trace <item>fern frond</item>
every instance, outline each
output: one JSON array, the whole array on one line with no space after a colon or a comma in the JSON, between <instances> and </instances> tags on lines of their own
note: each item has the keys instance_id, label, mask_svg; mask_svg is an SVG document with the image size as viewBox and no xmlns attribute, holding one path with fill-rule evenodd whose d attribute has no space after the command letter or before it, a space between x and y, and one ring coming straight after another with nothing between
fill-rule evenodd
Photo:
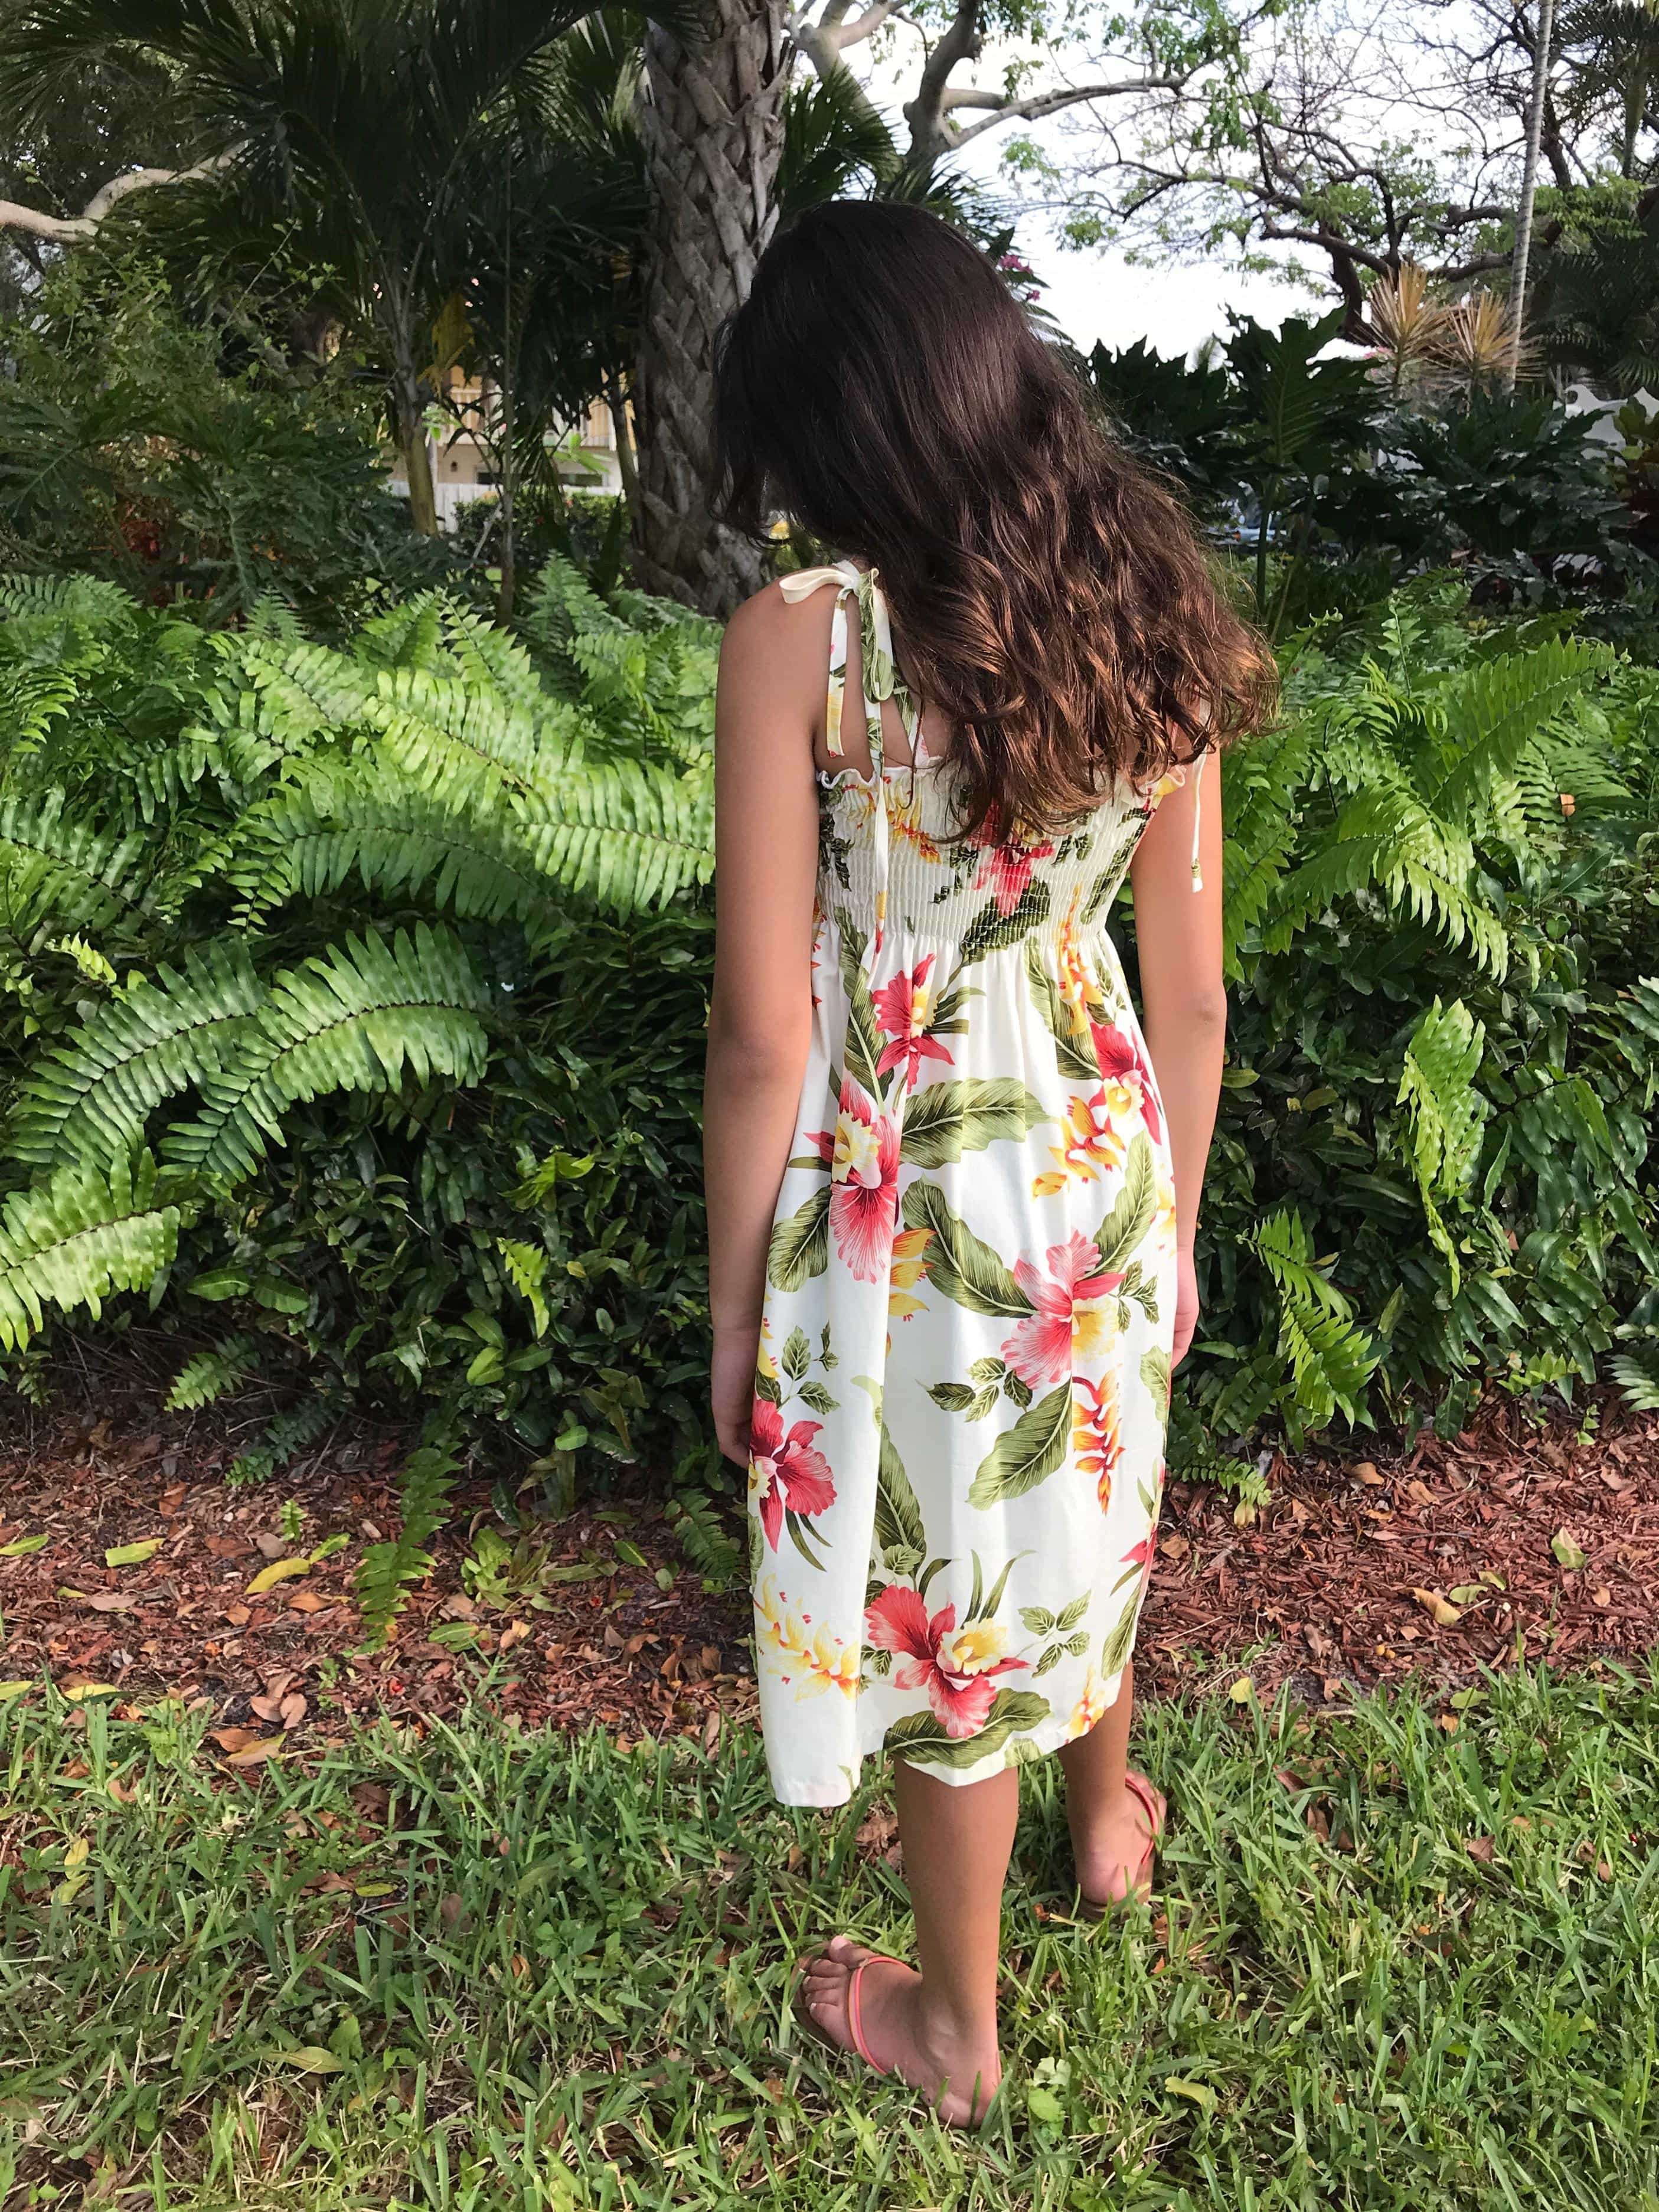
<instances>
[{"instance_id":1,"label":"fern frond","mask_svg":"<svg viewBox=\"0 0 1659 2212\"><path fill-rule=\"evenodd\" d=\"M535 1337L538 1340L544 1334L551 1314L544 1291L550 1257L545 1249L518 1240L497 1238L497 1247L513 1287L531 1308Z\"/></svg>"},{"instance_id":2,"label":"fern frond","mask_svg":"<svg viewBox=\"0 0 1659 2212\"><path fill-rule=\"evenodd\" d=\"M360 1564L356 1590L370 1648L384 1645L408 1600L409 1590L431 1573L434 1562L426 1546L447 1516L448 1498L457 1472L457 1462L446 1450L427 1446L414 1453L404 1474L402 1486L403 1525L395 1540L368 1546Z\"/></svg>"},{"instance_id":3,"label":"fern frond","mask_svg":"<svg viewBox=\"0 0 1659 2212\"><path fill-rule=\"evenodd\" d=\"M435 903L466 918L523 917L550 906L550 888L511 813L472 806L469 793L449 788L431 792L386 766L362 760L313 773L243 815L226 840L228 871L252 915L300 896L328 896L355 874L367 890L392 893L426 890Z\"/></svg>"},{"instance_id":4,"label":"fern frond","mask_svg":"<svg viewBox=\"0 0 1659 2212\"><path fill-rule=\"evenodd\" d=\"M416 783L437 790L470 782L473 788L527 790L541 781L551 787L580 758L580 719L571 710L549 699L539 714L495 689L483 691L454 676L434 674L422 668L400 666L380 674L376 697L365 707L362 720L379 734L375 750Z\"/></svg>"},{"instance_id":5,"label":"fern frond","mask_svg":"<svg viewBox=\"0 0 1659 2212\"><path fill-rule=\"evenodd\" d=\"M1620 1386L1626 1401L1634 1412L1644 1413L1659 1412L1659 1352L1650 1347L1644 1355L1619 1354L1607 1358L1607 1373Z\"/></svg>"},{"instance_id":6,"label":"fern frond","mask_svg":"<svg viewBox=\"0 0 1659 2212\"><path fill-rule=\"evenodd\" d=\"M239 1455L226 1471L226 1482L239 1486L262 1483L286 1467L301 1450L318 1438L337 1417L337 1408L319 1397L275 1417L265 1428L258 1443Z\"/></svg>"},{"instance_id":7,"label":"fern frond","mask_svg":"<svg viewBox=\"0 0 1659 2212\"><path fill-rule=\"evenodd\" d=\"M1461 1287L1462 1272L1455 1245L1440 1212L1440 1202L1466 1191L1479 1160L1484 1126L1490 1109L1486 1100L1472 1087L1484 1052L1485 1030L1459 1000L1443 1008L1437 995L1419 1020L1407 1047L1396 1102L1407 1107L1412 1138L1410 1154L1431 1239L1448 1261L1454 1297Z\"/></svg>"},{"instance_id":8,"label":"fern frond","mask_svg":"<svg viewBox=\"0 0 1659 2212\"><path fill-rule=\"evenodd\" d=\"M1354 1322L1351 1303L1327 1278L1315 1257L1306 1223L1297 1209L1281 1206L1246 1238L1267 1265L1279 1297L1279 1352L1290 1364L1295 1395L1285 1413L1294 1430L1323 1425L1339 1407L1351 1422L1356 1418L1363 1388L1377 1364L1378 1353L1371 1337Z\"/></svg>"},{"instance_id":9,"label":"fern frond","mask_svg":"<svg viewBox=\"0 0 1659 2212\"><path fill-rule=\"evenodd\" d=\"M142 848L139 838L100 830L92 823L64 818L64 792L55 787L40 797L15 794L0 800L0 908L12 935L37 945L49 935L94 933L137 903L131 877Z\"/></svg>"},{"instance_id":10,"label":"fern frond","mask_svg":"<svg viewBox=\"0 0 1659 2212\"><path fill-rule=\"evenodd\" d=\"M1468 824L1490 800L1497 786L1513 776L1525 747L1557 714L1573 703L1610 658L1606 647L1577 638L1554 638L1530 651L1474 665L1461 672L1444 696L1448 735L1457 753L1455 764L1426 796L1433 815L1460 825Z\"/></svg>"},{"instance_id":11,"label":"fern frond","mask_svg":"<svg viewBox=\"0 0 1659 2212\"><path fill-rule=\"evenodd\" d=\"M623 912L663 904L687 886L708 881L713 872L712 791L707 776L677 778L659 769L619 762L587 767L526 797L521 806L527 843L541 875Z\"/></svg>"},{"instance_id":12,"label":"fern frond","mask_svg":"<svg viewBox=\"0 0 1659 2212\"><path fill-rule=\"evenodd\" d=\"M77 1156L95 1161L129 1150L155 1106L215 1069L243 1034L264 995L243 953L216 947L186 951L183 972L161 966L154 982L139 977L33 1070L18 1097L9 1146L16 1158L35 1166L53 1166Z\"/></svg>"},{"instance_id":13,"label":"fern frond","mask_svg":"<svg viewBox=\"0 0 1659 2212\"><path fill-rule=\"evenodd\" d=\"M400 931L392 944L370 933L275 976L251 1030L221 1067L203 1078L203 1109L196 1120L167 1131L162 1150L178 1164L228 1177L250 1175L271 1143L282 1142L282 1115L289 1104L334 1090L391 1091L409 1073L422 1083L441 1074L466 1085L481 1079L488 1043L479 1016L489 1010L489 1000L457 940L422 923L412 937Z\"/></svg>"},{"instance_id":14,"label":"fern frond","mask_svg":"<svg viewBox=\"0 0 1659 2212\"><path fill-rule=\"evenodd\" d=\"M95 1320L101 1316L103 1299L113 1292L144 1288L174 1258L184 1209L193 1194L188 1182L167 1176L148 1152L112 1161L106 1171L80 1163L62 1169L46 1182L9 1195L0 1213L0 1346L16 1352L43 1326L46 1309L86 1307Z\"/></svg>"},{"instance_id":15,"label":"fern frond","mask_svg":"<svg viewBox=\"0 0 1659 2212\"><path fill-rule=\"evenodd\" d=\"M258 1368L259 1340L254 1335L237 1333L225 1337L217 1346L194 1355L178 1373L165 1401L167 1410L199 1410L214 1402L247 1380Z\"/></svg>"},{"instance_id":16,"label":"fern frond","mask_svg":"<svg viewBox=\"0 0 1659 2212\"><path fill-rule=\"evenodd\" d=\"M1478 960L1501 976L1508 960L1508 938L1494 915L1473 895L1474 851L1466 832L1437 819L1408 790L1382 787L1361 790L1344 802L1330 835L1279 884L1262 934L1268 951L1285 951L1298 930L1339 898L1375 884L1395 908L1405 908L1455 945L1468 940Z\"/></svg>"}]
</instances>

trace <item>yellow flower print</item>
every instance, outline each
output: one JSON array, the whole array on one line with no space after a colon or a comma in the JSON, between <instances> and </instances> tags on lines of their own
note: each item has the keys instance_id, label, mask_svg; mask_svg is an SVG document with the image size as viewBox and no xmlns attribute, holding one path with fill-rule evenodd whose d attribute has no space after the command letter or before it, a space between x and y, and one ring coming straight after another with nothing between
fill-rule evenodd
<instances>
[{"instance_id":1,"label":"yellow flower print","mask_svg":"<svg viewBox=\"0 0 1659 2212\"><path fill-rule=\"evenodd\" d=\"M1056 953L1059 996L1067 1011L1068 1024L1074 1036L1088 1036L1095 1011L1105 1012L1105 1000L1089 968L1076 925L1076 915L1081 890L1074 892L1069 910L1060 926Z\"/></svg>"},{"instance_id":2,"label":"yellow flower print","mask_svg":"<svg viewBox=\"0 0 1659 2212\"><path fill-rule=\"evenodd\" d=\"M857 1692L860 1653L833 1635L826 1624L813 1627L807 1617L795 1613L768 1577L756 1592L757 1648L764 1662L783 1684L794 1686L797 1699L814 1697L835 1687L851 1698Z\"/></svg>"},{"instance_id":3,"label":"yellow flower print","mask_svg":"<svg viewBox=\"0 0 1659 2212\"><path fill-rule=\"evenodd\" d=\"M985 1620L967 1625L940 1640L937 1654L939 1665L945 1673L966 1677L980 1674L994 1668L1006 1654L1008 1631L993 1620Z\"/></svg>"},{"instance_id":4,"label":"yellow flower print","mask_svg":"<svg viewBox=\"0 0 1659 2212\"><path fill-rule=\"evenodd\" d=\"M1105 1170L1115 1169L1124 1158L1126 1137L1138 1111L1138 1103L1127 1085L1113 1081L1086 1097L1073 1094L1061 1123L1062 1144L1048 1148L1057 1169L1040 1174L1033 1181L1033 1195L1049 1196L1063 1188L1070 1179L1093 1181Z\"/></svg>"},{"instance_id":5,"label":"yellow flower print","mask_svg":"<svg viewBox=\"0 0 1659 2212\"><path fill-rule=\"evenodd\" d=\"M1151 1234L1155 1243L1174 1246L1177 1235L1177 1194L1173 1178L1164 1171L1161 1158L1158 1164L1155 1209Z\"/></svg>"},{"instance_id":6,"label":"yellow flower print","mask_svg":"<svg viewBox=\"0 0 1659 2212\"><path fill-rule=\"evenodd\" d=\"M1074 1737L1087 1733L1099 1723L1111 1708L1104 1695L1104 1684L1091 1662L1082 1692L1073 1709L1070 1723L1070 1732Z\"/></svg>"},{"instance_id":7,"label":"yellow flower print","mask_svg":"<svg viewBox=\"0 0 1659 2212\"><path fill-rule=\"evenodd\" d=\"M895 836L913 847L925 865L939 865L941 857L937 842L924 828L921 800L913 784L907 797L903 795L903 786L896 787L890 797L889 810L890 829Z\"/></svg>"},{"instance_id":8,"label":"yellow flower print","mask_svg":"<svg viewBox=\"0 0 1659 2212\"><path fill-rule=\"evenodd\" d=\"M925 1302L911 1294L914 1286L924 1279L926 1269L926 1249L933 1232L926 1227L902 1230L894 1237L890 1276L889 1321L908 1319L911 1314L925 1310Z\"/></svg>"},{"instance_id":9,"label":"yellow flower print","mask_svg":"<svg viewBox=\"0 0 1659 2212\"><path fill-rule=\"evenodd\" d=\"M757 1376L775 1382L779 1379L779 1370L771 1341L771 1326L769 1319L763 1319L761 1326L757 1352Z\"/></svg>"}]
</instances>

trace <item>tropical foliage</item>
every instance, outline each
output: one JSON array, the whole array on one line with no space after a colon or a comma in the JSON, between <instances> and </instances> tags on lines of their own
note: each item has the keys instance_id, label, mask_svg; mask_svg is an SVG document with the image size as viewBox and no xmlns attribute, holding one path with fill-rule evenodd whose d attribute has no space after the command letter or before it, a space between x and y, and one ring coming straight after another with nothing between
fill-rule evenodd
<instances>
[{"instance_id":1,"label":"tropical foliage","mask_svg":"<svg viewBox=\"0 0 1659 2212\"><path fill-rule=\"evenodd\" d=\"M57 1316L118 1330L169 1371L174 1403L265 1391L276 1425L239 1472L267 1474L362 1392L425 1403L434 1443L489 1437L562 1489L596 1456L649 1461L683 1484L711 1470L701 1407L705 1323L694 1113L706 969L711 629L664 603L593 590L557 558L543 571L516 639L452 600L421 594L325 646L274 611L222 635L93 580L13 582L0 628L6 747L0 802L9 1192L0 1235L0 1335L15 1384L41 1389ZM1178 1442L1190 1461L1267 1425L1297 1437L1339 1418L1457 1418L1485 1382L1524 1390L1613 1377L1640 1403L1659 1399L1656 1184L1647 1145L1659 1083L1659 926L1650 890L1659 817L1659 688L1652 673L1556 617L1493 629L1470 619L1460 585L1431 579L1346 629L1321 623L1286 647L1286 720L1231 765L1227 872L1232 1050L1200 1252L1210 1334L1178 1396Z\"/></svg>"},{"instance_id":2,"label":"tropical foliage","mask_svg":"<svg viewBox=\"0 0 1659 2212\"><path fill-rule=\"evenodd\" d=\"M286 1425L239 1472L265 1474L362 1390L425 1402L434 1437L500 1433L565 1483L584 1449L670 1462L701 1440L686 1335L700 1323L693 1106L709 841L707 751L714 653L708 628L674 609L623 599L630 621L556 562L542 576L520 642L453 601L425 594L365 623L346 647L311 642L276 612L216 636L184 615L136 605L107 581L17 580L0 597L0 1015L8 1044L8 1196L0 1235L0 1332L14 1384L34 1389L51 1316L72 1313L144 1337L147 1310L174 1341L175 1403L260 1387Z\"/></svg>"}]
</instances>

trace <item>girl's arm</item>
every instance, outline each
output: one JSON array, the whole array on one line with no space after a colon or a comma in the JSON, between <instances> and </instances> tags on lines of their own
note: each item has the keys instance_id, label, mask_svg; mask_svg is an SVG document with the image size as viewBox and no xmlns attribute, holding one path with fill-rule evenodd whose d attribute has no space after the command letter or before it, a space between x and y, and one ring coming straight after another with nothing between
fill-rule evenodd
<instances>
[{"instance_id":1,"label":"girl's arm","mask_svg":"<svg viewBox=\"0 0 1659 2212\"><path fill-rule=\"evenodd\" d=\"M714 1334L712 1395L717 1437L726 1457L746 1462L769 1243L776 1199L789 1155L811 1036L812 918L817 847L817 811L811 749L828 656L829 611L809 601L791 608L774 586L741 606L726 629L720 660L715 734L716 957L709 1018L703 1116L711 1310Z\"/></svg>"},{"instance_id":2,"label":"girl's arm","mask_svg":"<svg viewBox=\"0 0 1659 2212\"><path fill-rule=\"evenodd\" d=\"M1178 1282L1174 1360L1180 1361L1191 1342L1198 1312L1193 1249L1202 1182L1216 1115L1224 1048L1226 1003L1222 975L1222 847L1221 758L1218 753L1206 760L1200 785L1189 769L1185 784L1167 794L1142 836L1130 866L1142 1000L1142 1024L1169 1126L1176 1190ZM1201 890L1194 891L1191 872L1194 807L1199 808Z\"/></svg>"}]
</instances>

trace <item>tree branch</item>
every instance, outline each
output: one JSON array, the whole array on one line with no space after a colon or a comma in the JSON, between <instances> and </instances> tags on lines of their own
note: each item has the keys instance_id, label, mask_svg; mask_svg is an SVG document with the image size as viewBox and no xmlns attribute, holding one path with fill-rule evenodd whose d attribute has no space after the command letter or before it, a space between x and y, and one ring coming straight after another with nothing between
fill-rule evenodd
<instances>
[{"instance_id":1,"label":"tree branch","mask_svg":"<svg viewBox=\"0 0 1659 2212\"><path fill-rule=\"evenodd\" d=\"M1146 92L1182 90L1186 79L1148 76L1074 88L1062 88L1012 100L994 92L965 88L947 88L943 94L940 125L952 150L967 144L985 131L1011 119L1035 120L1087 101ZM949 111L963 106L992 110L986 119L960 130L949 127Z\"/></svg>"},{"instance_id":2,"label":"tree branch","mask_svg":"<svg viewBox=\"0 0 1659 2212\"><path fill-rule=\"evenodd\" d=\"M56 244L86 242L95 235L98 227L117 204L134 192L164 185L199 180L223 172L237 157L234 149L181 169L146 167L128 171L107 181L91 198L80 216L61 217L8 200L0 200L0 228L19 230Z\"/></svg>"}]
</instances>

